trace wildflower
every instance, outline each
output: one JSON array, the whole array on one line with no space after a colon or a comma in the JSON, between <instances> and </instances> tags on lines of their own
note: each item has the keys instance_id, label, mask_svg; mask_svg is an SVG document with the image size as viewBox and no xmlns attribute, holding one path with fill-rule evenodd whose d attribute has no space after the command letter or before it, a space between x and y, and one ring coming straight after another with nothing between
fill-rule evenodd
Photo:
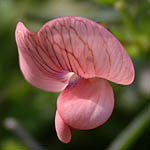
<instances>
[{"instance_id":1,"label":"wildflower","mask_svg":"<svg viewBox=\"0 0 150 150\"><path fill-rule=\"evenodd\" d=\"M57 100L57 108L55 120L55 125L58 138L63 142L66 143L70 142L71 138L71 129L77 129L86 130L95 128L103 124L110 116L113 110L114 104L114 97L112 88L106 80L120 84L127 85L133 82L134 78L134 68L131 60L121 44L113 35L102 26L90 20L79 17L60 17L47 23L36 33L30 31L20 22L18 23L15 34L18 48L20 67L23 74L26 80L36 87L48 91L57 92L62 91Z\"/></svg>"}]
</instances>

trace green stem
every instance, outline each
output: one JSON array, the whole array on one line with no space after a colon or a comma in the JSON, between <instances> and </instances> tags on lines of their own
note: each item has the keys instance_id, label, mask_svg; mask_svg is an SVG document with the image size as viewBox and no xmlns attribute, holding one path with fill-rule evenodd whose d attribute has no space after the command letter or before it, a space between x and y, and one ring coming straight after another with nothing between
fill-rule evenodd
<instances>
[{"instance_id":1,"label":"green stem","mask_svg":"<svg viewBox=\"0 0 150 150\"><path fill-rule=\"evenodd\" d=\"M138 138L144 131L145 130L146 130L150 123L150 104L149 106L133 120L134 121L130 123L125 130L125 131L122 132L114 141L107 149L108 150L127 150Z\"/></svg>"}]
</instances>

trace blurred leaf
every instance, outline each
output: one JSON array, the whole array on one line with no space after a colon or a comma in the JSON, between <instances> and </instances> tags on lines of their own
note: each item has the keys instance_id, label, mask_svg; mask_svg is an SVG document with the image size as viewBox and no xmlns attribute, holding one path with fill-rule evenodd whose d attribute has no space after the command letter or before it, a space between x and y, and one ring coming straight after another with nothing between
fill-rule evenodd
<instances>
[{"instance_id":1,"label":"blurred leaf","mask_svg":"<svg viewBox=\"0 0 150 150\"><path fill-rule=\"evenodd\" d=\"M30 150L22 144L22 143L17 140L8 138L9 139L3 140L3 141L0 148L2 149L0 150Z\"/></svg>"},{"instance_id":2,"label":"blurred leaf","mask_svg":"<svg viewBox=\"0 0 150 150\"><path fill-rule=\"evenodd\" d=\"M150 18L149 20L150 16L150 4L147 0L145 3L141 3L141 5L139 5L137 9L137 13L135 19L135 20L137 24L141 30L142 33L143 31L146 35L150 37L150 29L149 31L150 23Z\"/></svg>"},{"instance_id":3,"label":"blurred leaf","mask_svg":"<svg viewBox=\"0 0 150 150\"><path fill-rule=\"evenodd\" d=\"M119 0L94 0L95 2L107 4L113 4Z\"/></svg>"},{"instance_id":4,"label":"blurred leaf","mask_svg":"<svg viewBox=\"0 0 150 150\"><path fill-rule=\"evenodd\" d=\"M147 129L150 124L150 105L148 106L146 106L145 110L138 115L128 126L112 143L108 148L107 150L128 150L139 137L139 136L143 134L143 132Z\"/></svg>"}]
</instances>

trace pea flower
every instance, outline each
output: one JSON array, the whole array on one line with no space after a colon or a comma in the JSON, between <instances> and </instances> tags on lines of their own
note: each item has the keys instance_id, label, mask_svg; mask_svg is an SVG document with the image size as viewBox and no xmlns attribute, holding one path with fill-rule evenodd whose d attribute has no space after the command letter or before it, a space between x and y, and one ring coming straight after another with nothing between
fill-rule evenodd
<instances>
[{"instance_id":1,"label":"pea flower","mask_svg":"<svg viewBox=\"0 0 150 150\"><path fill-rule=\"evenodd\" d=\"M68 144L71 140L71 129L87 130L95 128L101 125L108 120L113 110L114 104L114 98L113 91L107 80L119 84L127 85L133 82L134 78L134 67L130 58L120 43L107 29L93 21L79 17L61 17L56 19L55 19L48 22L36 33L29 31L20 21L17 25L15 36L18 48L20 68L26 80L34 86L47 91L55 92L62 91L57 100L57 109L55 119L55 125L58 138L63 142Z\"/></svg>"}]
</instances>

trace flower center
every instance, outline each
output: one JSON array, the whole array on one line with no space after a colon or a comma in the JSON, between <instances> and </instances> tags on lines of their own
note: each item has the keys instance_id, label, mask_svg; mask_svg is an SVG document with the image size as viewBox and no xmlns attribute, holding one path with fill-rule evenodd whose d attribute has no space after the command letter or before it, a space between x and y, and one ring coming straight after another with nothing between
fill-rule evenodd
<instances>
[{"instance_id":1,"label":"flower center","mask_svg":"<svg viewBox=\"0 0 150 150\"><path fill-rule=\"evenodd\" d=\"M70 79L69 84L72 83L73 83L81 77L77 75L78 74L73 73Z\"/></svg>"}]
</instances>

